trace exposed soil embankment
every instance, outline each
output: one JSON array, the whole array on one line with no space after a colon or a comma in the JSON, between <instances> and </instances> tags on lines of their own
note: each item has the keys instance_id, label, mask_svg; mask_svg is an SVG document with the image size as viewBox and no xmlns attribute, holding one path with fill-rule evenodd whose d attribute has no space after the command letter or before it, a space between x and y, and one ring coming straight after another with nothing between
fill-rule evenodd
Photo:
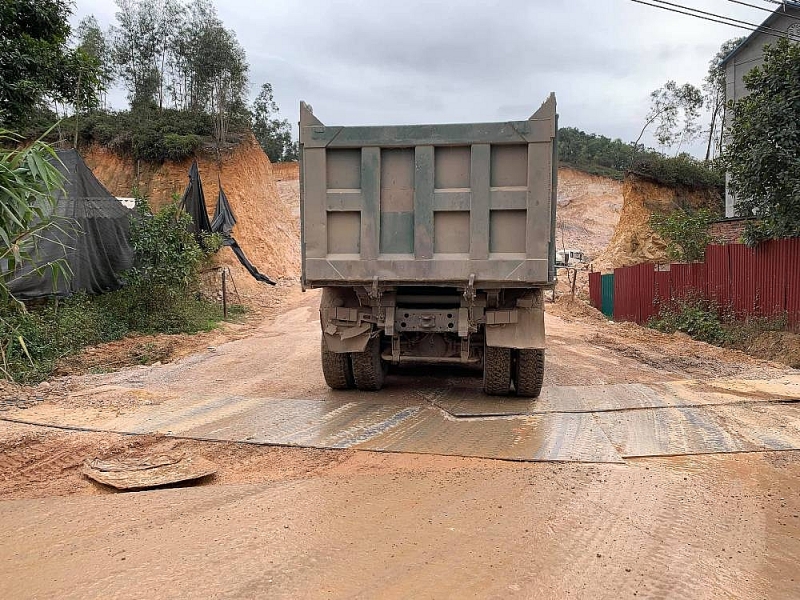
<instances>
[{"instance_id":1,"label":"exposed soil embankment","mask_svg":"<svg viewBox=\"0 0 800 600\"><path fill-rule=\"evenodd\" d=\"M577 249L583 251L593 258L605 249L612 237L620 217L623 203L623 186L621 181L589 174L571 168L561 167L558 173L558 197L556 243L558 249Z\"/></svg>"},{"instance_id":2,"label":"exposed soil embankment","mask_svg":"<svg viewBox=\"0 0 800 600\"><path fill-rule=\"evenodd\" d=\"M252 135L233 150L223 153L218 161L215 156L203 155L197 157L209 214L213 215L218 193L220 180L238 220L233 234L253 264L261 271L274 278L298 277L300 267L299 221L281 198L276 184L273 166ZM96 146L83 152L84 158L100 181L116 196L130 197L136 187L147 196L155 209L164 205L176 194L180 197L186 188L191 160L153 164L120 157L112 152ZM246 296L258 296L266 290L265 285L257 283L238 262L231 250L224 247L215 259L216 265L230 266L237 291Z\"/></svg>"},{"instance_id":3,"label":"exposed soil embankment","mask_svg":"<svg viewBox=\"0 0 800 600\"><path fill-rule=\"evenodd\" d=\"M649 222L652 215L669 213L681 208L699 209L704 208L715 210L722 204L718 192L711 190L696 191L679 187L675 188L664 186L637 175L627 175L623 185L623 204L617 227L607 248L595 261L595 266L606 269L632 265L644 262L667 262L666 242L650 228Z\"/></svg>"}]
</instances>

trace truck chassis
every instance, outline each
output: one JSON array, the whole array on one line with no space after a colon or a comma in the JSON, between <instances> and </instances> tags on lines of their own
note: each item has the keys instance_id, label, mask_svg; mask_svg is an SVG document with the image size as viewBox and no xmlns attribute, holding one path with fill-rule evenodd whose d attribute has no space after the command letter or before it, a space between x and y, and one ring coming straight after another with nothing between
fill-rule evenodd
<instances>
[{"instance_id":1,"label":"truck chassis","mask_svg":"<svg viewBox=\"0 0 800 600\"><path fill-rule=\"evenodd\" d=\"M324 287L320 308L322 333L321 358L326 383L333 389L355 388L365 391L376 391L382 388L389 366L409 364L459 365L483 370L483 389L489 395L507 395L513 391L519 396L537 397L541 390L544 372L543 294L540 288L476 289L471 282L462 287L391 286Z\"/></svg>"}]
</instances>

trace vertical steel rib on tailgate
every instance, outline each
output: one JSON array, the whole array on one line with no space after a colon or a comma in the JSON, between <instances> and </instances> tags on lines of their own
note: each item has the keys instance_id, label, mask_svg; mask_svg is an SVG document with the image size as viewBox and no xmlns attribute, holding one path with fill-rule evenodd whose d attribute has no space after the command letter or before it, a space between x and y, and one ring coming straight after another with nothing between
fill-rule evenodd
<instances>
[{"instance_id":1,"label":"vertical steel rib on tailgate","mask_svg":"<svg viewBox=\"0 0 800 600\"><path fill-rule=\"evenodd\" d=\"M324 126L306 103L301 103L300 138L303 284L310 286L369 284L377 276L382 283L463 284L474 273L476 284L503 287L541 286L553 283L555 275L550 267L554 251L557 114L554 94L526 121L493 123L364 127Z\"/></svg>"}]
</instances>

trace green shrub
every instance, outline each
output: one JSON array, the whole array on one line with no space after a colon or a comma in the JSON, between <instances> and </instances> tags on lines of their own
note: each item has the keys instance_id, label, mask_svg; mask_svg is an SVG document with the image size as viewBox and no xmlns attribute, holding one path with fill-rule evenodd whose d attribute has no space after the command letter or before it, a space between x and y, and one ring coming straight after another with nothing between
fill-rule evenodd
<instances>
[{"instance_id":1,"label":"green shrub","mask_svg":"<svg viewBox=\"0 0 800 600\"><path fill-rule=\"evenodd\" d=\"M668 214L653 214L650 219L650 227L668 243L666 250L669 258L674 261L689 262L703 261L706 247L714 241L709 232L709 228L716 215L706 209L695 211L678 210Z\"/></svg>"},{"instance_id":2,"label":"green shrub","mask_svg":"<svg viewBox=\"0 0 800 600\"><path fill-rule=\"evenodd\" d=\"M713 189L722 192L725 184L724 171L720 169L714 164L708 165L685 154L674 157L666 157L656 152L649 152L637 157L630 168L630 172L667 186L674 187L680 186L693 190Z\"/></svg>"},{"instance_id":3,"label":"green shrub","mask_svg":"<svg viewBox=\"0 0 800 600\"><path fill-rule=\"evenodd\" d=\"M712 304L700 299L688 298L674 301L661 309L658 314L648 322L648 326L666 333L683 332L695 339L713 344L720 345L726 341L726 331L722 323L718 312Z\"/></svg>"},{"instance_id":4,"label":"green shrub","mask_svg":"<svg viewBox=\"0 0 800 600\"><path fill-rule=\"evenodd\" d=\"M174 202L154 214L144 200L138 200L137 215L131 223L131 242L135 252L135 266L124 275L127 285L120 290L97 296L78 294L64 300L52 300L23 309L11 303L0 309L0 340L10 340L3 345L5 376L23 382L35 382L47 377L61 358L77 352L86 346L118 339L131 332L150 333L192 333L212 329L222 318L221 307L202 298L199 292L198 273L203 261L220 247L221 241L218 235L204 236L198 241L189 229L191 218Z\"/></svg>"},{"instance_id":5,"label":"green shrub","mask_svg":"<svg viewBox=\"0 0 800 600\"><path fill-rule=\"evenodd\" d=\"M732 317L726 320L725 328L726 330L726 346L743 350L747 350L752 342L766 332L781 331L786 331L788 328L788 314L783 314L770 317L753 316L741 321L735 321Z\"/></svg>"},{"instance_id":6,"label":"green shrub","mask_svg":"<svg viewBox=\"0 0 800 600\"><path fill-rule=\"evenodd\" d=\"M163 151L166 158L175 161L180 161L193 155L202 147L202 140L199 136L192 134L188 135L170 134L166 134L163 138Z\"/></svg>"},{"instance_id":7,"label":"green shrub","mask_svg":"<svg viewBox=\"0 0 800 600\"><path fill-rule=\"evenodd\" d=\"M29 382L41 380L51 372L58 359L78 351L86 346L110 341L124 336L128 331L126 322L117 315L108 311L93 298L83 294L77 294L69 298L60 300L51 300L25 310L7 310L0 322L0 338L12 340L6 347L7 374L18 381Z\"/></svg>"},{"instance_id":8,"label":"green shrub","mask_svg":"<svg viewBox=\"0 0 800 600\"><path fill-rule=\"evenodd\" d=\"M682 186L693 190L706 189L724 189L724 170L715 163L706 163L696 160L686 153L675 157L668 157L654 150L640 151L634 148L633 144L626 143L618 139L613 140L604 136L586 133L575 128L559 128L558 153L560 165L572 167L590 174L622 179L628 171L668 186Z\"/></svg>"},{"instance_id":9,"label":"green shrub","mask_svg":"<svg viewBox=\"0 0 800 600\"><path fill-rule=\"evenodd\" d=\"M179 161L189 157L202 148L203 144L211 141L213 132L213 122L211 116L195 112L172 109L161 110L148 106L142 106L132 110L115 112L109 111L97 111L82 117L79 126L80 141L84 144L96 143L109 149L120 155L129 155L134 158L157 163L167 160ZM236 133L246 128L246 123L235 119L231 124L231 133ZM64 121L63 127L67 129L74 127L74 122L71 118Z\"/></svg>"}]
</instances>

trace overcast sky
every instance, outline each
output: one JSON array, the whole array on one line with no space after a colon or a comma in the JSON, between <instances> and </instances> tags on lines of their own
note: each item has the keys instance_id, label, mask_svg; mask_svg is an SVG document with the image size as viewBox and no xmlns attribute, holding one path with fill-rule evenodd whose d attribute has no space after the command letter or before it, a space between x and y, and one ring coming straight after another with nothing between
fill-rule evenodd
<instances>
[{"instance_id":1,"label":"overcast sky","mask_svg":"<svg viewBox=\"0 0 800 600\"><path fill-rule=\"evenodd\" d=\"M527 119L552 90L557 94L561 124L629 141L636 138L648 108L648 94L669 79L701 85L709 61L724 40L748 33L738 29L668 12L624 0L522 0L425 2L421 0L370 1L300 0L226 0L215 3L225 25L236 32L250 62L251 96L255 96L263 81L271 82L283 116L296 123L301 99L311 103L319 120L331 125L461 122ZM760 24L769 14L725 0L673 0L678 3ZM113 0L78 0L72 22L93 13L104 29L114 22L116 7ZM114 107L124 107L124 92L118 90L110 96ZM771 6L764 0L748 0L756 5Z\"/></svg>"}]
</instances>

